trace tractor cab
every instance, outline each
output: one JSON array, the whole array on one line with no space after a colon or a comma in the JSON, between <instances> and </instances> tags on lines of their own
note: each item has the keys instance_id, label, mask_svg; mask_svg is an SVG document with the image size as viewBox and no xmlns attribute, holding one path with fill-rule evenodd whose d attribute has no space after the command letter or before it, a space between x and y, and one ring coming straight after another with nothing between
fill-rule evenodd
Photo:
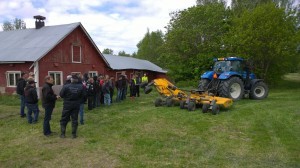
<instances>
[{"instance_id":1,"label":"tractor cab","mask_svg":"<svg viewBox=\"0 0 300 168\"><path fill-rule=\"evenodd\" d=\"M224 72L234 71L237 72L242 72L243 70L242 66L243 62L243 59L234 57L230 57L228 58L222 58L214 59L215 62L213 67L213 71L219 74L223 73Z\"/></svg>"}]
</instances>

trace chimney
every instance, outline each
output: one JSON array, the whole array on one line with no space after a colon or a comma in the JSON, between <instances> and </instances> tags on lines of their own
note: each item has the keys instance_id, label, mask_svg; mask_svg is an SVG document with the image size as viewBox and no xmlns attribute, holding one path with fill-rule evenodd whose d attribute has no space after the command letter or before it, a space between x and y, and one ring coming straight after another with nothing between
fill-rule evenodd
<instances>
[{"instance_id":1,"label":"chimney","mask_svg":"<svg viewBox=\"0 0 300 168\"><path fill-rule=\"evenodd\" d=\"M34 15L34 19L36 19L35 23L36 29L37 29L41 28L45 26L44 19L45 21L46 17L40 15L36 15L35 17Z\"/></svg>"}]
</instances>

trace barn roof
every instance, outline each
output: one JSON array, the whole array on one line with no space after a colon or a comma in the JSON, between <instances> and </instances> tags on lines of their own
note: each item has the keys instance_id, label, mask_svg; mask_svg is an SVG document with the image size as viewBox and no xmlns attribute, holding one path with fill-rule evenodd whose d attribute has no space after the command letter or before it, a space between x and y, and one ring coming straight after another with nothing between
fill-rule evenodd
<instances>
[{"instance_id":1,"label":"barn roof","mask_svg":"<svg viewBox=\"0 0 300 168\"><path fill-rule=\"evenodd\" d=\"M154 72L168 73L160 67L147 60L143 60L131 57L120 56L105 54L103 54L103 55L108 62L110 66L113 70L132 69L143 70L156 71Z\"/></svg>"},{"instance_id":2,"label":"barn roof","mask_svg":"<svg viewBox=\"0 0 300 168\"><path fill-rule=\"evenodd\" d=\"M47 54L50 51L60 42L76 28L80 26L92 43L100 55L103 57L101 53L85 29L80 22L75 23L61 25L51 26L45 26L41 28L37 29L34 28L18 30L10 31L4 31L0 32L0 62L12 62L29 61L33 61L33 62L37 61ZM103 58L105 62L109 65L105 59Z\"/></svg>"}]
</instances>

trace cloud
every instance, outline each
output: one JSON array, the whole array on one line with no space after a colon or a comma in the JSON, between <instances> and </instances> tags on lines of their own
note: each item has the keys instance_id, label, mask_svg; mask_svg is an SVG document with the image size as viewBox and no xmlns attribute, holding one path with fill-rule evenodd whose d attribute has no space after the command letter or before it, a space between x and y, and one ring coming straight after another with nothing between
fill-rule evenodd
<instances>
[{"instance_id":1,"label":"cloud","mask_svg":"<svg viewBox=\"0 0 300 168\"><path fill-rule=\"evenodd\" d=\"M69 1L59 0L0 0L0 22L1 26L4 21L11 20L15 18L21 18L26 22L27 28L34 28L35 21L33 18L34 15L42 15L46 17L46 26L72 23L80 21L102 52L106 48L113 49L116 55L119 51L124 51L127 53L132 53L137 50L136 45L144 36L148 29L152 31L160 30L164 31L164 28L170 19L169 12L185 9L194 5L195 5L196 0L179 0L175 2L172 0L159 0L155 1L151 0L90 0L86 1L78 0Z\"/></svg>"}]
</instances>

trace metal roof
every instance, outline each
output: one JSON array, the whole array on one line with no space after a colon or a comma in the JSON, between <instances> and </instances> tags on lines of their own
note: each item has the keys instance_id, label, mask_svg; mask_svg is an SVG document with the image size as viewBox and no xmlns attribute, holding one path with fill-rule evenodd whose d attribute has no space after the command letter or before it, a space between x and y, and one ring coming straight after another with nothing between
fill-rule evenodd
<instances>
[{"instance_id":1,"label":"metal roof","mask_svg":"<svg viewBox=\"0 0 300 168\"><path fill-rule=\"evenodd\" d=\"M98 52L103 58L105 62L109 65L102 55L101 53L89 35L80 22L75 23L61 25L51 26L45 26L39 29L35 29L35 28L0 32L0 62L8 62L33 61L33 62L37 61L47 54L50 51L60 42L76 28L80 26L86 34Z\"/></svg>"},{"instance_id":2,"label":"metal roof","mask_svg":"<svg viewBox=\"0 0 300 168\"><path fill-rule=\"evenodd\" d=\"M164 73L168 73L160 67L146 60L143 60L131 57L120 56L105 54L103 54L103 55L108 62L111 68L115 70L129 69L146 70L158 72Z\"/></svg>"}]
</instances>

